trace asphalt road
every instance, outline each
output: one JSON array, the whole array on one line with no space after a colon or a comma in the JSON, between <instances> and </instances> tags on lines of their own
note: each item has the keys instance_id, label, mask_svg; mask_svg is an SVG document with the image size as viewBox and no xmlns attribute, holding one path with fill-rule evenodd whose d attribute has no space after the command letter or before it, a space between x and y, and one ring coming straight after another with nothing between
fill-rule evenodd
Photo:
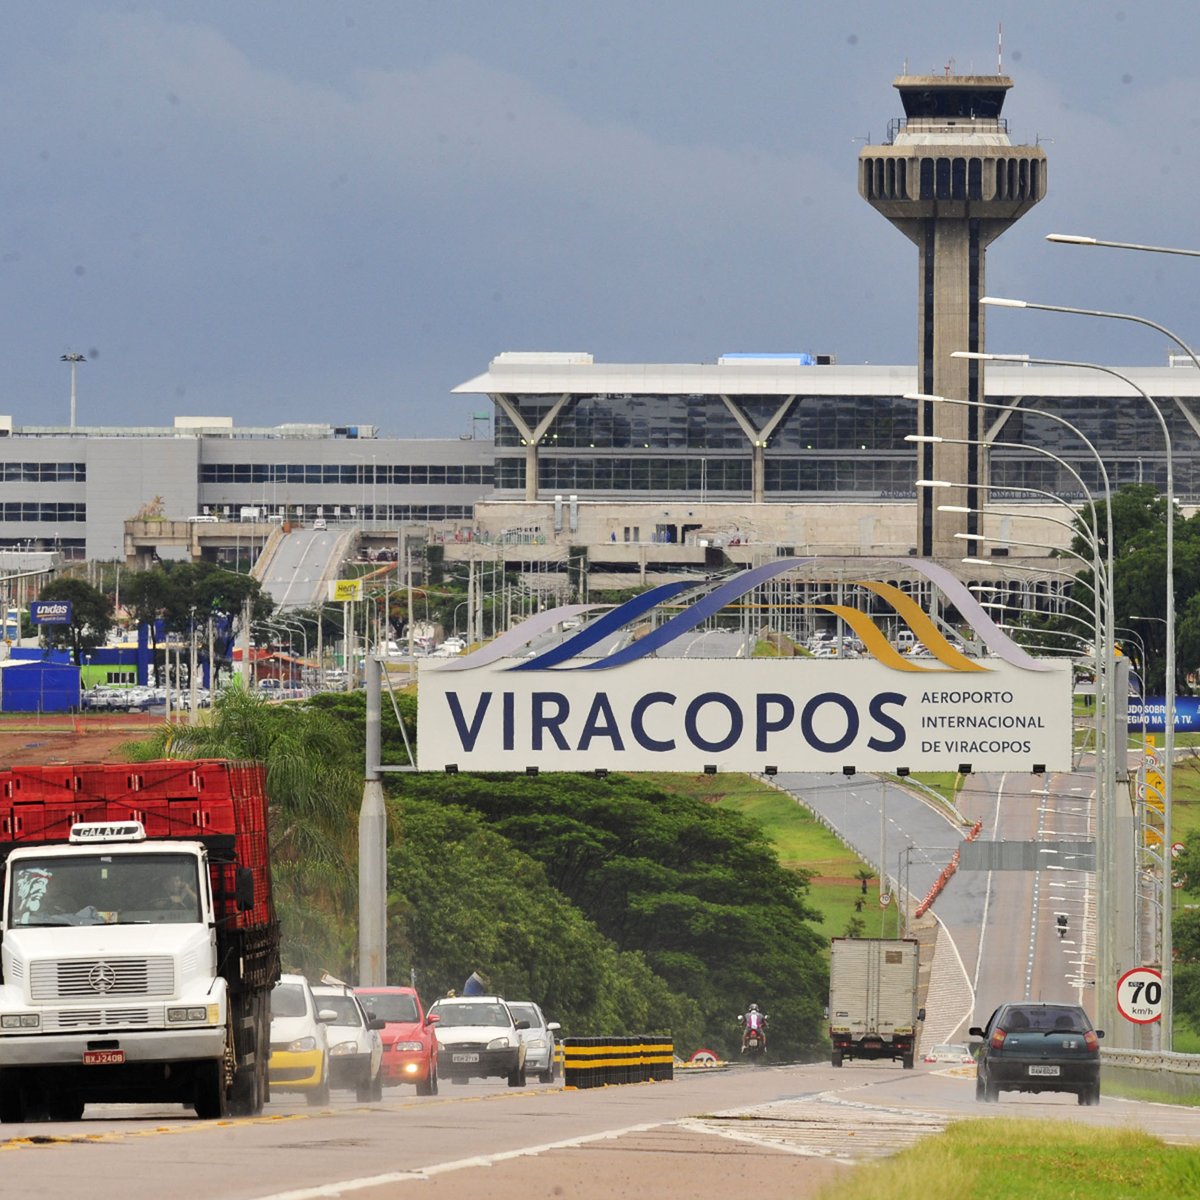
<instances>
[{"instance_id":1,"label":"asphalt road","mask_svg":"<svg viewBox=\"0 0 1200 1200\"><path fill-rule=\"evenodd\" d=\"M325 1196L405 1197L418 1182L421 1196L492 1198L639 1195L694 1197L736 1191L759 1198L812 1196L818 1184L837 1180L846 1167L893 1153L963 1117L1068 1120L1110 1128L1140 1128L1174 1143L1200 1145L1200 1111L1106 1099L1096 1108L1079 1108L1072 1097L1003 1095L995 1106L975 1102L972 1068L902 1070L897 1064L853 1063L836 1070L826 1064L680 1072L674 1081L575 1091L555 1086L512 1089L490 1082L444 1087L437 1097L418 1098L407 1088L389 1090L382 1103L362 1105L340 1092L328 1109L313 1109L295 1097L278 1097L261 1117L202 1123L180 1108L130 1110L90 1107L81 1123L0 1126L0 1196L88 1196L90 1200L127 1200L131 1192L177 1200L292 1200Z\"/></svg>"}]
</instances>

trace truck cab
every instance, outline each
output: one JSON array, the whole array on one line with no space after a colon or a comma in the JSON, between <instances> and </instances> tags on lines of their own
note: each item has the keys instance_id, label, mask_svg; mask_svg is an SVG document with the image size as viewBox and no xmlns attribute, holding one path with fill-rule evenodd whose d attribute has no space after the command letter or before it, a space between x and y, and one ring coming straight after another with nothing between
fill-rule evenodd
<instances>
[{"instance_id":1,"label":"truck cab","mask_svg":"<svg viewBox=\"0 0 1200 1200\"><path fill-rule=\"evenodd\" d=\"M11 1120L13 1105L63 1119L77 1118L87 1100L114 1100L142 1087L196 1107L202 1116L211 1106L228 1034L227 984L218 971L215 913L205 846L192 841L147 842L141 824L129 822L74 824L66 845L32 845L10 851L6 865L0 931L0 1055L5 1077L0 1080L0 1107Z\"/></svg>"}]
</instances>

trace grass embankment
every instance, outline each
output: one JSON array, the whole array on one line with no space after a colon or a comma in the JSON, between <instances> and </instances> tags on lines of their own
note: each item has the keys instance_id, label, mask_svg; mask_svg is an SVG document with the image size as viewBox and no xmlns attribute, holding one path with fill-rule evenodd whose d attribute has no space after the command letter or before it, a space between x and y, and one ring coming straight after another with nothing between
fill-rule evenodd
<instances>
[{"instance_id":1,"label":"grass embankment","mask_svg":"<svg viewBox=\"0 0 1200 1200\"><path fill-rule=\"evenodd\" d=\"M1123 1200L1194 1196L1200 1193L1200 1148L1173 1146L1137 1131L1096 1129L1069 1122L998 1119L962 1121L881 1163L861 1165L819 1194L821 1200L964 1200Z\"/></svg>"},{"instance_id":2,"label":"grass embankment","mask_svg":"<svg viewBox=\"0 0 1200 1200\"><path fill-rule=\"evenodd\" d=\"M861 860L789 795L750 776L731 774L706 776L654 775L654 782L666 790L687 794L738 812L757 820L772 843L783 866L812 873L808 902L822 915L818 928L824 937L843 936L855 916L863 921L862 937L895 936L897 915L894 905L882 911L878 901L878 880L871 882L865 896L857 872L865 866ZM861 900L862 910L855 908Z\"/></svg>"}]
</instances>

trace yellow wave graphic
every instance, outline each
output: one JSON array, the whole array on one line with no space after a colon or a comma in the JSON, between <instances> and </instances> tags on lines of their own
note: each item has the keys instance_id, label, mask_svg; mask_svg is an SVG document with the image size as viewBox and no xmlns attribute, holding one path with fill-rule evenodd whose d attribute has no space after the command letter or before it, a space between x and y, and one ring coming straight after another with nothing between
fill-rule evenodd
<instances>
[{"instance_id":1,"label":"yellow wave graphic","mask_svg":"<svg viewBox=\"0 0 1200 1200\"><path fill-rule=\"evenodd\" d=\"M897 587L880 581L858 580L857 584L887 600L929 652L945 666L953 670L975 672L988 670L982 664L965 656L951 645L936 627L930 618L916 602Z\"/></svg>"}]
</instances>

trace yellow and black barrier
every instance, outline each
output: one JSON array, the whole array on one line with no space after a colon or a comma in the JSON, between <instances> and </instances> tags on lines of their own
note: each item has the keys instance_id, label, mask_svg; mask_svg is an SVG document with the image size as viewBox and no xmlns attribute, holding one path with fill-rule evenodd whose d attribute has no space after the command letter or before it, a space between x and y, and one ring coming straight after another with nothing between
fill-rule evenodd
<instances>
[{"instance_id":1,"label":"yellow and black barrier","mask_svg":"<svg viewBox=\"0 0 1200 1200\"><path fill-rule=\"evenodd\" d=\"M668 1080L673 1078L674 1055L673 1038L665 1036L598 1037L576 1037L563 1040L564 1087L584 1089L615 1084Z\"/></svg>"}]
</instances>

